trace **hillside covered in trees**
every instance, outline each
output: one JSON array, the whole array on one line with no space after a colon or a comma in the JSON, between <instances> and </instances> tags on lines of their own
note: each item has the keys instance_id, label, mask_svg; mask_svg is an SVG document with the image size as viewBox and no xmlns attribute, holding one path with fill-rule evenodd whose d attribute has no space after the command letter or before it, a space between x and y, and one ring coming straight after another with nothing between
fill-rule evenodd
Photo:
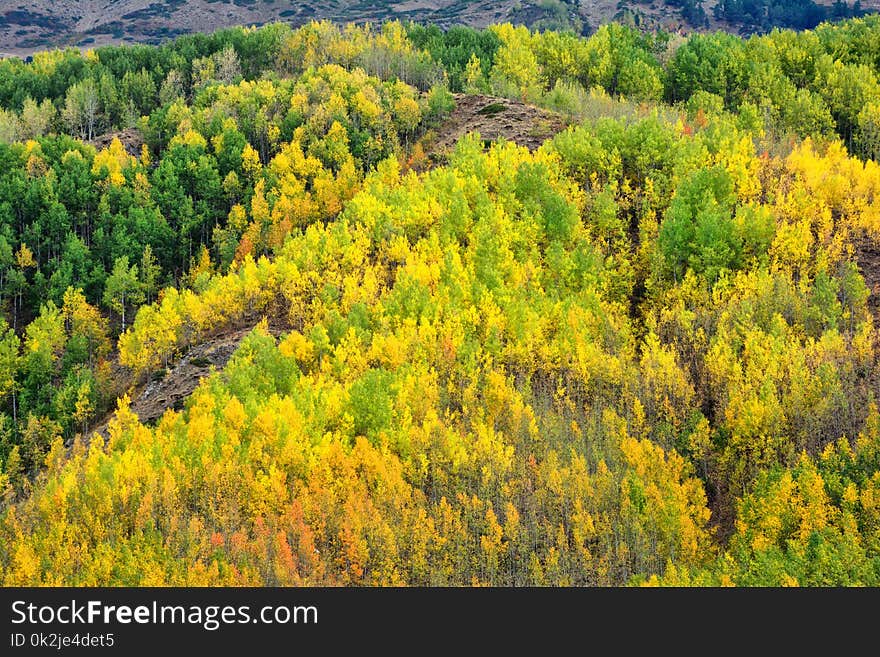
<instances>
[{"instance_id":1,"label":"hillside covered in trees","mask_svg":"<svg viewBox=\"0 0 880 657\"><path fill-rule=\"evenodd\" d=\"M590 37L504 25L443 30L414 24L269 26L184 36L161 46L120 46L36 53L32 61L0 60L0 583L6 585L880 585L880 425L877 315L880 272L880 22L877 16L741 38L720 32L683 37L608 23ZM191 360L208 373L180 408L170 407L157 419L136 416L134 402ZM449 139L457 102L500 127L498 140L475 133ZM513 102L537 106L528 140L504 139ZM206 343L244 334L221 360L205 361Z\"/></svg>"}]
</instances>

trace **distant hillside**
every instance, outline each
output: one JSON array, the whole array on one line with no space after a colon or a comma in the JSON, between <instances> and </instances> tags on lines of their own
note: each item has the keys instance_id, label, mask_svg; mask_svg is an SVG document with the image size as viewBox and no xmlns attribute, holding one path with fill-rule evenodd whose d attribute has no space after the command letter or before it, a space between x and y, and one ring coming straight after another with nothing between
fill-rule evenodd
<instances>
[{"instance_id":1,"label":"distant hillside","mask_svg":"<svg viewBox=\"0 0 880 657\"><path fill-rule=\"evenodd\" d=\"M445 28L458 23L480 28L492 23L510 22L537 28L569 28L588 35L599 25L615 18L644 28L660 27L674 31L717 29L746 33L778 24L807 28L823 17L832 17L832 0L819 0L818 6L811 0L657 0L637 2L632 0L383 0L333 0L297 2L273 0L0 0L0 54L23 56L40 49L69 46L86 47L118 43L142 43L155 44L181 34L212 31L234 25L257 25L280 20L299 26L312 19L328 19L339 22L378 22L393 18L433 23ZM861 10L880 11L880 0L861 0ZM851 2L836 5L851 12Z\"/></svg>"}]
</instances>

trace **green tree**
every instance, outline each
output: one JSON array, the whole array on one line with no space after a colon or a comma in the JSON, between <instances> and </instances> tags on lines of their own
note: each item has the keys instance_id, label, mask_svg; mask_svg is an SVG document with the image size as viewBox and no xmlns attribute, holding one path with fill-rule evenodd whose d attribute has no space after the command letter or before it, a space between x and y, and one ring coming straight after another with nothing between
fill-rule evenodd
<instances>
[{"instance_id":1,"label":"green tree","mask_svg":"<svg viewBox=\"0 0 880 657\"><path fill-rule=\"evenodd\" d=\"M126 330L126 312L128 307L142 303L144 298L144 291L141 283L138 278L138 268L137 264L129 265L128 256L120 256L114 263L113 269L106 281L103 297L104 304L120 316L122 331Z\"/></svg>"},{"instance_id":2,"label":"green tree","mask_svg":"<svg viewBox=\"0 0 880 657\"><path fill-rule=\"evenodd\" d=\"M20 117L21 139L33 139L45 135L48 131L54 119L56 112L54 107L49 99L44 99L39 105L31 98L29 97L25 100Z\"/></svg>"},{"instance_id":3,"label":"green tree","mask_svg":"<svg viewBox=\"0 0 880 657\"><path fill-rule=\"evenodd\" d=\"M21 364L20 349L20 339L3 318L0 318L0 403L4 402L8 396L11 402L13 423L17 423L18 410L16 397L18 386L19 369Z\"/></svg>"},{"instance_id":4,"label":"green tree","mask_svg":"<svg viewBox=\"0 0 880 657\"><path fill-rule=\"evenodd\" d=\"M69 130L83 140L92 140L98 131L101 109L101 102L97 85L91 79L87 79L82 82L72 85L67 92L62 116Z\"/></svg>"},{"instance_id":5,"label":"green tree","mask_svg":"<svg viewBox=\"0 0 880 657\"><path fill-rule=\"evenodd\" d=\"M152 303L158 290L159 281L162 271L162 269L152 251L152 248L148 243L144 248L140 265L138 270L139 280L143 292L145 303Z\"/></svg>"}]
</instances>

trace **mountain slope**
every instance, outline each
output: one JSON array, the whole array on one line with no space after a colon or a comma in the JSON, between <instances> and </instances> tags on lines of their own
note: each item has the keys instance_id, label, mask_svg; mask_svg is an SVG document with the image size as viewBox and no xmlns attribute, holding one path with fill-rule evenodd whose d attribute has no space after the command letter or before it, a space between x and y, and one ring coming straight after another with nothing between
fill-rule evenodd
<instances>
[{"instance_id":1,"label":"mountain slope","mask_svg":"<svg viewBox=\"0 0 880 657\"><path fill-rule=\"evenodd\" d=\"M52 45L56 46L79 45L86 46L125 42L156 43L179 34L210 31L234 25L256 25L279 20L299 25L313 19L325 18L341 22L378 22L391 18L428 21L444 26L461 23L481 27L493 22L514 21L532 23L550 14L532 2L521 3L511 0L469 2L457 0L410 0L385 2L340 0L295 3L270 0L125 0L116 3L105 0L66 0L48 3L43 0L3 0L0 5L0 52L23 54Z\"/></svg>"},{"instance_id":2,"label":"mountain slope","mask_svg":"<svg viewBox=\"0 0 880 657\"><path fill-rule=\"evenodd\" d=\"M625 20L641 27L660 27L673 31L703 29L748 32L757 28L745 22L727 22L717 19L714 12L718 0L690 3L684 0L392 0L328 0L324 2L287 2L279 0L90 0L0 0L0 55L24 56L45 48L70 46L87 47L118 43L158 43L181 34L212 31L235 25L260 25L275 21L285 21L297 26L314 19L327 19L337 22L378 22L394 19L431 23L444 27L460 24L483 28L492 23L510 22L540 28L567 28L586 34L612 19ZM861 0L863 10L880 10L880 0ZM688 20L683 18L692 4L697 13ZM831 0L818 0L817 4L830 7Z\"/></svg>"}]
</instances>

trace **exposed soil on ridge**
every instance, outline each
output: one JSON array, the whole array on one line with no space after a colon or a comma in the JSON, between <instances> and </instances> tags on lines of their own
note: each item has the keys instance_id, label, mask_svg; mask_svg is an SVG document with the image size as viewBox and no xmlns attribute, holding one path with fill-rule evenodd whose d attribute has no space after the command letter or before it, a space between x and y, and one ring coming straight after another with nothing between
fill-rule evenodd
<instances>
[{"instance_id":1,"label":"exposed soil on ridge","mask_svg":"<svg viewBox=\"0 0 880 657\"><path fill-rule=\"evenodd\" d=\"M114 138L118 138L128 154L136 157L140 157L142 147L145 142L144 138L140 131L134 128L128 128L124 130L107 133L96 137L92 140L86 143L93 145L98 150L103 150L110 146Z\"/></svg>"},{"instance_id":2,"label":"exposed soil on ridge","mask_svg":"<svg viewBox=\"0 0 880 657\"><path fill-rule=\"evenodd\" d=\"M220 332L191 347L168 369L153 372L149 381L139 386L132 386L121 381L120 388L130 388L130 409L142 423L149 424L159 420L167 409L181 410L187 398L195 391L202 379L214 372L223 370L242 341L257 325L253 324L245 328L234 326ZM85 437L86 443L96 432L106 438L109 421L116 413L115 408L97 425L88 430ZM270 322L266 330L276 338L291 328L283 323ZM132 377L131 370L115 363L115 374L123 379Z\"/></svg>"},{"instance_id":3,"label":"exposed soil on ridge","mask_svg":"<svg viewBox=\"0 0 880 657\"><path fill-rule=\"evenodd\" d=\"M880 321L880 244L868 239L863 239L856 242L856 260L870 294L867 301L868 307L876 319Z\"/></svg>"},{"instance_id":4,"label":"exposed soil on ridge","mask_svg":"<svg viewBox=\"0 0 880 657\"><path fill-rule=\"evenodd\" d=\"M454 94L456 107L435 131L437 136L425 147L434 164L442 164L459 139L469 132L478 132L485 143L502 138L534 150L567 126L564 116L512 99L482 95Z\"/></svg>"}]
</instances>

